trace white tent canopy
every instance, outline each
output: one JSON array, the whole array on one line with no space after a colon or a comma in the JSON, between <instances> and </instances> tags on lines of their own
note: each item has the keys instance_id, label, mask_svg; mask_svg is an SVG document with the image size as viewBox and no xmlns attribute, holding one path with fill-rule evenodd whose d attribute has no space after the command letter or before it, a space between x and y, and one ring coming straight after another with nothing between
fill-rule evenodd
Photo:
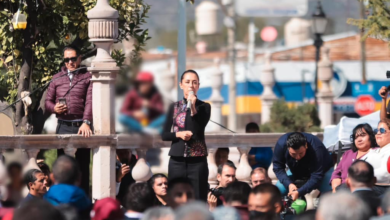
<instances>
[{"instance_id":1,"label":"white tent canopy","mask_svg":"<svg viewBox=\"0 0 390 220\"><path fill-rule=\"evenodd\" d=\"M325 127L324 132L324 138L323 142L325 146L328 150L333 151L337 149L339 141L343 144L343 148L349 148L351 143L350 137L354 128L359 124L368 123L374 130L376 127L380 120L380 115L379 110L369 115L359 118L354 118L342 117L338 125L336 126L334 125Z\"/></svg>"}]
</instances>

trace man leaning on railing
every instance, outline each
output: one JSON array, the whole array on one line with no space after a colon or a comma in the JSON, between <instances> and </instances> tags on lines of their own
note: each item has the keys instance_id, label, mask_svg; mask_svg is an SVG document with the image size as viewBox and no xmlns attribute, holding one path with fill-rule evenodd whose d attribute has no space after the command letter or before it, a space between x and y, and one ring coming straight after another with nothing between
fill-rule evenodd
<instances>
[{"instance_id":1,"label":"man leaning on railing","mask_svg":"<svg viewBox=\"0 0 390 220\"><path fill-rule=\"evenodd\" d=\"M56 134L81 134L85 137L90 137L92 134L92 89L91 74L87 72L86 68L80 67L81 59L80 53L78 48L73 46L68 46L64 48L64 61L65 65L60 72L53 76L52 81L49 86L45 103L46 110L50 113L55 113L58 119ZM90 153L90 149L78 149L76 153L76 158L80 166L82 174L82 178L81 187L89 194L89 175ZM62 149L57 151L58 155L65 154Z\"/></svg>"}]
</instances>

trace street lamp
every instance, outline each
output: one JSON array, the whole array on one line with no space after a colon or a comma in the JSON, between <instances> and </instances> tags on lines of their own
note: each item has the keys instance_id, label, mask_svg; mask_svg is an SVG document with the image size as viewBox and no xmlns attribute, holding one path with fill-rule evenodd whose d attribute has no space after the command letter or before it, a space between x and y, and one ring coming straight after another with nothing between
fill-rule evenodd
<instances>
[{"instance_id":1,"label":"street lamp","mask_svg":"<svg viewBox=\"0 0 390 220\"><path fill-rule=\"evenodd\" d=\"M315 104L317 107L317 97L316 97L318 90L318 82L317 84L318 78L318 66L320 51L321 46L323 45L323 41L321 37L324 33L326 29L327 23L328 22L325 14L322 8L321 1L319 0L317 5L316 10L312 15L312 30L315 36L314 45L316 48L316 58L315 77L314 81L315 85L315 91L314 95L315 99Z\"/></svg>"}]
</instances>

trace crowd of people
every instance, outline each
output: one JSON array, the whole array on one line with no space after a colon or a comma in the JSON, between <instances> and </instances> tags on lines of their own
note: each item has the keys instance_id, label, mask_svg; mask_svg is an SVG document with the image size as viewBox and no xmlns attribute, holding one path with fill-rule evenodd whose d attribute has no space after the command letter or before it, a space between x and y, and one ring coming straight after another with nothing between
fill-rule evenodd
<instances>
[{"instance_id":1,"label":"crowd of people","mask_svg":"<svg viewBox=\"0 0 390 220\"><path fill-rule=\"evenodd\" d=\"M215 154L215 160L218 167L217 186L211 187L208 182L208 153L205 135L205 129L211 114L211 105L198 99L197 95L200 85L199 75L193 70L187 70L181 75L180 84L184 99L170 104L165 115L162 97L154 85L154 76L148 72L140 72L136 78L134 87L127 95L121 109L120 122L125 126L127 131L150 134L161 134L162 140L173 142L169 153L170 159L167 174L154 174L148 182L136 183L132 177L131 171L138 159L130 150L117 150L116 172L116 198L106 198L95 201L90 197L90 149L78 149L75 158L65 155L62 150L58 150L58 157L51 168L42 161L37 161L38 169L23 171L22 165L17 163L8 164L9 183L6 191L0 190L1 201L0 218L6 220L36 220L79 220L89 219L96 220L134 220L138 219L155 220L185 219L208 220L217 219L266 220L286 219L347 220L390 219L390 121L390 114L386 107L388 92L385 86L379 92L383 100L380 121L375 130L368 124L357 125L351 132L351 149L334 157L317 136L302 132L292 132L282 135L274 146L257 148L253 146L248 157L252 170L249 183L236 180L237 167L229 160L230 148L219 148ZM55 113L58 119L56 134L80 134L86 137L93 135L91 74L81 64L80 52L77 47L67 46L64 50L64 66L49 86L46 101L46 108L49 113ZM314 199L316 210L307 210L308 194L318 191ZM246 127L246 133L260 133L259 126L255 123L249 123ZM272 171L278 179L274 184L267 174Z\"/></svg>"}]
</instances>

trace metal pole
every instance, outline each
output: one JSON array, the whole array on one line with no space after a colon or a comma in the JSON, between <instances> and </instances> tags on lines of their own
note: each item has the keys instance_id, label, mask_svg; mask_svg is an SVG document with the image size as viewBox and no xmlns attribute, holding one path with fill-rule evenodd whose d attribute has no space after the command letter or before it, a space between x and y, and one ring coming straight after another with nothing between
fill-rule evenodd
<instances>
[{"instance_id":1,"label":"metal pole","mask_svg":"<svg viewBox=\"0 0 390 220\"><path fill-rule=\"evenodd\" d=\"M318 69L319 55L320 47L316 46L316 54L315 71L315 76L314 80L315 86L314 96L315 100L315 106L318 106L317 96L318 88Z\"/></svg>"},{"instance_id":2,"label":"metal pole","mask_svg":"<svg viewBox=\"0 0 390 220\"><path fill-rule=\"evenodd\" d=\"M250 65L254 63L255 57L255 43L256 27L253 18L250 18L249 27L248 26L249 37L248 54L248 62Z\"/></svg>"},{"instance_id":3,"label":"metal pole","mask_svg":"<svg viewBox=\"0 0 390 220\"><path fill-rule=\"evenodd\" d=\"M179 15L178 39L178 55L177 76L177 96L178 100L182 100L183 98L183 94L180 90L180 86L179 86L182 73L186 70L186 45L187 41L186 36L186 29L187 31L186 24L187 26L186 17L186 0L179 0L179 7L178 11Z\"/></svg>"},{"instance_id":4,"label":"metal pole","mask_svg":"<svg viewBox=\"0 0 390 220\"><path fill-rule=\"evenodd\" d=\"M320 57L320 49L323 43L322 39L320 34L316 34L315 42L314 45L316 48L315 65L315 76L314 80L315 88L314 94L315 106L318 107L317 95L318 91L318 64Z\"/></svg>"},{"instance_id":5,"label":"metal pole","mask_svg":"<svg viewBox=\"0 0 390 220\"><path fill-rule=\"evenodd\" d=\"M366 84L367 80L366 79L366 46L365 41L361 41L361 52L360 56L362 72L362 84ZM360 13L361 19L365 19L365 8L364 3L362 0L360 3ZM361 39L364 35L365 29L363 28L361 28L361 34L360 32Z\"/></svg>"},{"instance_id":6,"label":"metal pole","mask_svg":"<svg viewBox=\"0 0 390 220\"><path fill-rule=\"evenodd\" d=\"M236 77L235 79L236 73L235 69L236 63L236 52L235 48L236 36L235 30L236 28L235 26L228 29L228 34L229 56L229 65L230 69L229 86L229 117L228 124L230 129L234 131L237 130L237 126L236 105ZM229 13L229 16L233 19L235 24L235 0L233 0L232 4L230 5L228 9Z\"/></svg>"}]
</instances>

